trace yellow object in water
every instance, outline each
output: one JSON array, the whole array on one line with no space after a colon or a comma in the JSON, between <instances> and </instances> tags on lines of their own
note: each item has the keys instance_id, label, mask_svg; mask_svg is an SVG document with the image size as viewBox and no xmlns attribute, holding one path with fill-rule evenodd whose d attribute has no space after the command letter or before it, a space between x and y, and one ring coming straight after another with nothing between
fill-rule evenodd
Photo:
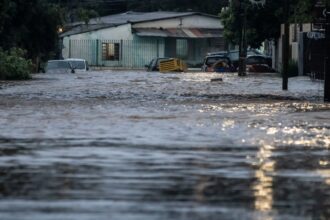
<instances>
[{"instance_id":1,"label":"yellow object in water","mask_svg":"<svg viewBox=\"0 0 330 220\"><path fill-rule=\"evenodd\" d=\"M178 72L183 72L187 71L187 66L185 62L179 59L175 58L171 58L171 59L160 61L159 66L159 71L162 72L175 72L180 71Z\"/></svg>"}]
</instances>

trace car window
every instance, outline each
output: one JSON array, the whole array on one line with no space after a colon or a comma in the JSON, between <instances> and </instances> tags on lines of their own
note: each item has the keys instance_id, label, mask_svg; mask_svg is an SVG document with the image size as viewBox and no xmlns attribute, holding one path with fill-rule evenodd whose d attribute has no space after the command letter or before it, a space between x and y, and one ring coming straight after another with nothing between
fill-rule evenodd
<instances>
[{"instance_id":1,"label":"car window","mask_svg":"<svg viewBox=\"0 0 330 220\"><path fill-rule=\"evenodd\" d=\"M84 61L70 61L72 67L76 69L85 69L86 68L85 63Z\"/></svg>"},{"instance_id":2,"label":"car window","mask_svg":"<svg viewBox=\"0 0 330 220\"><path fill-rule=\"evenodd\" d=\"M60 61L49 61L47 64L47 70L56 69L63 69L61 68L71 69L71 67L69 63L70 62L62 61L58 60Z\"/></svg>"},{"instance_id":3,"label":"car window","mask_svg":"<svg viewBox=\"0 0 330 220\"><path fill-rule=\"evenodd\" d=\"M230 52L228 55L231 60L238 60L239 58L239 52L238 51L236 52Z\"/></svg>"},{"instance_id":4,"label":"car window","mask_svg":"<svg viewBox=\"0 0 330 220\"><path fill-rule=\"evenodd\" d=\"M205 64L209 66L212 65L218 61L222 60L226 62L227 62L227 59L223 57L209 57L205 59L207 60L206 61Z\"/></svg>"},{"instance_id":5,"label":"car window","mask_svg":"<svg viewBox=\"0 0 330 220\"><path fill-rule=\"evenodd\" d=\"M267 64L267 62L265 58L261 57L249 57L246 59L246 63L249 64Z\"/></svg>"}]
</instances>

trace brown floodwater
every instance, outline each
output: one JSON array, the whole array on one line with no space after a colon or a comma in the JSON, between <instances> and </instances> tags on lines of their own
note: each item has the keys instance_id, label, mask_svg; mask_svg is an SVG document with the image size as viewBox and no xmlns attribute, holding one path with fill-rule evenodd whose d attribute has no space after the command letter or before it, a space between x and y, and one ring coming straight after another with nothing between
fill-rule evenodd
<instances>
[{"instance_id":1,"label":"brown floodwater","mask_svg":"<svg viewBox=\"0 0 330 220\"><path fill-rule=\"evenodd\" d=\"M54 220L121 219L125 220L172 219L182 220L217 219L232 220L236 219L267 220L330 219L330 104L323 104L320 82L313 82L306 78L290 79L292 89L287 92L281 91L281 79L274 75L251 75L243 79L233 75L198 73L172 74L126 71L101 71L77 74L37 74L32 81L0 83L0 220ZM210 82L211 78L222 76L223 82Z\"/></svg>"}]
</instances>

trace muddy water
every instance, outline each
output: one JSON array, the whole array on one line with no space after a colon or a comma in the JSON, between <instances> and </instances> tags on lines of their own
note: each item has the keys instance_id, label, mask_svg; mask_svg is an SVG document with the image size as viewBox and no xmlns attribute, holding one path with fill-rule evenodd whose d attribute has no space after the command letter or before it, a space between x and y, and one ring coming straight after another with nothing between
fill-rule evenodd
<instances>
[{"instance_id":1,"label":"muddy water","mask_svg":"<svg viewBox=\"0 0 330 220\"><path fill-rule=\"evenodd\" d=\"M31 82L0 82L0 220L29 220L134 219L146 220L151 219L256 219L260 220L291 219L330 219L330 106L321 102L320 84L301 79L288 85L293 89L286 92L281 91L281 80L273 75L239 78L235 76L198 73L176 74L166 74L137 72L112 71L81 74L36 75ZM210 82L211 77L224 77L223 82Z\"/></svg>"}]
</instances>

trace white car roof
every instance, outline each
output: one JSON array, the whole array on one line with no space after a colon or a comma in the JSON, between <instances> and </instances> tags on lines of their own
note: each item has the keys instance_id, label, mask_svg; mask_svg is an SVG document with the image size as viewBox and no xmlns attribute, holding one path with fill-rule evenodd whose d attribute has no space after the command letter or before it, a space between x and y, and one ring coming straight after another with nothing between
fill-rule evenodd
<instances>
[{"instance_id":1,"label":"white car roof","mask_svg":"<svg viewBox=\"0 0 330 220\"><path fill-rule=\"evenodd\" d=\"M85 61L85 59L75 58L68 58L64 60L71 61Z\"/></svg>"}]
</instances>

